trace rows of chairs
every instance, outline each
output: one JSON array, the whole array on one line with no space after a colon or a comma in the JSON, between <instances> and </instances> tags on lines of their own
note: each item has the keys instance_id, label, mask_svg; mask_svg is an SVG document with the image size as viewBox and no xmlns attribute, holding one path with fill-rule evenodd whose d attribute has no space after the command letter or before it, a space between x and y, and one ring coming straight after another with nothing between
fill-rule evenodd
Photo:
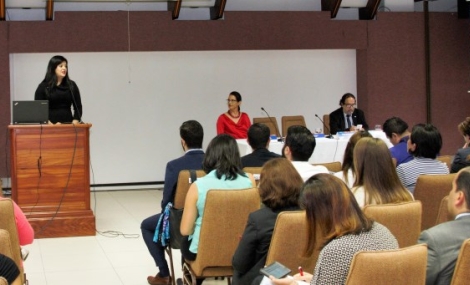
<instances>
[{"instance_id":1,"label":"rows of chairs","mask_svg":"<svg viewBox=\"0 0 470 285\"><path fill-rule=\"evenodd\" d=\"M185 262L183 266L184 284L195 284L196 277L227 277L228 285L233 272L231 265L231 259L238 244L239 238L243 232L249 213L259 209L260 203L257 187L249 189L232 191L211 190L208 195L206 209L200 238L199 253L196 260L192 262ZM368 256L377 254L402 256L409 251L418 256L422 250L414 246L421 231L448 220L447 213L447 194L451 188L455 174L447 175L424 175L419 177L415 190L415 201L401 204L365 206L364 210L366 214L387 227L397 238L401 250L397 251L368 253L354 258L347 284L359 284L353 278L360 274L352 273L360 268L356 263L370 262ZM306 226L305 211L281 213L277 219L266 263L278 261L295 271L299 265L313 269L318 257L320 248L316 249L310 257L304 257L302 252L306 243ZM24 285L26 278L22 265L19 241L11 199L0 200L0 252L12 258L21 270L21 277ZM191 183L189 171L181 171L178 181L174 206L181 210L184 206L184 199ZM462 284L468 277L464 278L458 277L467 274L467 270L460 270L460 266L467 266L469 258L459 257L454 278L453 284ZM470 239L462 247L461 255L470 254ZM175 276L171 248L168 246L167 252L170 257L172 276ZM252 173L260 173L260 169L244 169ZM339 171L331 167L339 167L337 163L329 166L330 171ZM196 172L198 178L206 174L200 170ZM402 275L417 275L415 270L414 274L394 273ZM375 282L373 283L388 284L385 282ZM396 270L405 270L395 267Z\"/></svg>"},{"instance_id":2,"label":"rows of chairs","mask_svg":"<svg viewBox=\"0 0 470 285\"><path fill-rule=\"evenodd\" d=\"M412 267L408 265L404 266L384 267L389 269L381 275L391 274L390 268L395 270L391 273L403 276L425 276L426 254L425 245L423 258L423 245L415 246L423 226L423 219L430 217L432 221L427 227L447 221L447 207L442 206L446 203L446 196L451 186L454 175L431 175L420 176L415 190L417 194L416 201L404 203L387 205L369 205L364 208L364 213L387 227L397 238L401 250L394 251L380 252L384 257L376 256L379 252L361 254L354 258L347 284L358 284L358 274L352 271L361 271L361 263L368 263L369 258L401 258L409 254L413 255ZM196 260L191 262L186 261L183 265L183 274L184 284L195 284L197 277L226 277L229 285L233 271L231 264L231 259L235 251L244 228L249 213L259 209L260 203L257 188L231 191L211 190L208 194L206 209L200 238L199 253ZM280 213L276 222L270 247L268 253L266 264L278 261L295 271L299 265L305 268L314 268L320 251L318 247L309 258L302 255L306 242L306 220L304 211ZM181 209L184 205L184 199L191 183L189 176L189 171L182 171L178 180L178 185L175 198L175 207ZM244 168L246 172L259 174L262 168ZM331 168L341 166L339 162L328 166L331 172L339 170ZM409 274L404 273L407 268L411 268L414 273ZM204 172L198 171L196 176L203 177ZM172 259L170 258L173 277L174 273ZM437 207L435 202L430 203L429 200L438 200ZM389 284L386 282L377 282L381 284ZM171 248L168 253L171 257ZM320 232L317 237L321 238Z\"/></svg>"}]
</instances>

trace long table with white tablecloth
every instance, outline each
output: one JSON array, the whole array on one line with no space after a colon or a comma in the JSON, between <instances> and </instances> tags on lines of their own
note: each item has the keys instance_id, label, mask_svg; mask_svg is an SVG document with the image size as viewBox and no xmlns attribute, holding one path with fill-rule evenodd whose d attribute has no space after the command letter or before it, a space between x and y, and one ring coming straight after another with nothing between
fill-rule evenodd
<instances>
[{"instance_id":1,"label":"long table with white tablecloth","mask_svg":"<svg viewBox=\"0 0 470 285\"><path fill-rule=\"evenodd\" d=\"M308 161L313 164L318 163L324 163L337 161L342 162L343 160L344 152L350 137L351 137L351 134L346 134L341 136L337 136L331 139L322 137L320 138L316 138L316 146L313 154ZM237 142L241 156L247 155L253 151L245 139L238 139ZM269 150L273 152L278 154L282 154L282 150L284 143L276 140L271 140L269 146ZM391 147L392 145L388 139L383 131L369 131L373 137L382 139L386 143L388 147Z\"/></svg>"}]
</instances>

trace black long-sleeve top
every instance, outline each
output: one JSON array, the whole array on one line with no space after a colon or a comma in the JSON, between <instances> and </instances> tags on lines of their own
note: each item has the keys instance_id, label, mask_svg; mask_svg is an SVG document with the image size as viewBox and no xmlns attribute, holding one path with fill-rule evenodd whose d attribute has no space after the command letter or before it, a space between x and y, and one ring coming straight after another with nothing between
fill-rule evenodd
<instances>
[{"instance_id":1,"label":"black long-sleeve top","mask_svg":"<svg viewBox=\"0 0 470 285\"><path fill-rule=\"evenodd\" d=\"M52 88L44 81L39 84L35 94L35 100L49 100L49 120L54 124L58 122L63 123L70 123L74 120L81 121L81 117L83 114L80 92L75 82L70 80L71 85L70 86L64 81L58 86L53 86ZM72 111L71 107L73 107L73 115Z\"/></svg>"}]
</instances>

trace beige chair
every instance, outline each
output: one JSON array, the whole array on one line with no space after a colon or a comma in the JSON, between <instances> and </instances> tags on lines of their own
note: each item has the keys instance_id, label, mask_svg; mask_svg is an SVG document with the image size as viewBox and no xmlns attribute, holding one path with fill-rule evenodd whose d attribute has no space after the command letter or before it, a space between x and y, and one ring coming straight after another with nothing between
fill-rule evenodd
<instances>
[{"instance_id":1,"label":"beige chair","mask_svg":"<svg viewBox=\"0 0 470 285\"><path fill-rule=\"evenodd\" d=\"M441 155L440 157L439 155L436 159L442 162L446 163L447 166L450 172L451 169L451 166L454 156L452 155Z\"/></svg>"},{"instance_id":2,"label":"beige chair","mask_svg":"<svg viewBox=\"0 0 470 285\"><path fill-rule=\"evenodd\" d=\"M277 121L275 117L263 117L261 118L253 118L253 124L257 123L261 123L264 124L269 127L270 131L270 134L276 134L279 138L281 135L279 132L279 130Z\"/></svg>"},{"instance_id":3,"label":"beige chair","mask_svg":"<svg viewBox=\"0 0 470 285\"><path fill-rule=\"evenodd\" d=\"M262 167L244 167L243 170L245 173L249 173L253 174L253 176L256 182L257 186L259 186L260 176L260 172L261 174Z\"/></svg>"},{"instance_id":4,"label":"beige chair","mask_svg":"<svg viewBox=\"0 0 470 285\"><path fill-rule=\"evenodd\" d=\"M177 185L175 192L173 207L177 209L183 209L185 201L186 195L193 181L190 181L190 171L188 170L181 170L178 176ZM197 178L201 178L207 174L202 170L196 170L196 174Z\"/></svg>"},{"instance_id":5,"label":"beige chair","mask_svg":"<svg viewBox=\"0 0 470 285\"><path fill-rule=\"evenodd\" d=\"M417 244L417 241L421 232L421 224L422 206L420 201L411 201L413 202L408 202L393 204L369 205L365 206L363 210L366 215L367 216L388 228L392 234L396 237L400 248L411 246Z\"/></svg>"},{"instance_id":6,"label":"beige chair","mask_svg":"<svg viewBox=\"0 0 470 285\"><path fill-rule=\"evenodd\" d=\"M421 230L423 231L435 225L441 201L448 194L452 187L452 182L456 174L448 174L446 175L421 175L418 177L414 192L414 199L422 202L422 219Z\"/></svg>"},{"instance_id":7,"label":"beige chair","mask_svg":"<svg viewBox=\"0 0 470 285\"><path fill-rule=\"evenodd\" d=\"M266 261L266 265L268 265L275 261L277 261L289 268L294 273L298 271L298 266L301 266L306 269L313 271L320 252L320 248L322 244L321 236L316 237L316 241L318 246L310 257L303 257L307 242L307 221L305 211L288 212L281 212L278 216L275 225Z\"/></svg>"},{"instance_id":8,"label":"beige chair","mask_svg":"<svg viewBox=\"0 0 470 285\"><path fill-rule=\"evenodd\" d=\"M449 218L448 205L448 201L449 197L447 196L445 196L441 201L438 214L436 221L436 225L446 222L451 220L450 216Z\"/></svg>"},{"instance_id":9,"label":"beige chair","mask_svg":"<svg viewBox=\"0 0 470 285\"><path fill-rule=\"evenodd\" d=\"M183 209L185 201L186 195L193 181L191 181L190 176L190 170L181 170L178 176L177 184L175 192L174 202L173 203L173 207L177 209ZM176 283L174 276L175 276L171 244L164 249L169 257L171 274L172 278L172 284L175 285ZM202 170L196 170L196 174L197 178L205 176L207 174ZM176 226L179 227L179 225Z\"/></svg>"},{"instance_id":10,"label":"beige chair","mask_svg":"<svg viewBox=\"0 0 470 285\"><path fill-rule=\"evenodd\" d=\"M325 135L329 135L330 133L330 119L329 114L324 114L323 117L323 132Z\"/></svg>"},{"instance_id":11,"label":"beige chair","mask_svg":"<svg viewBox=\"0 0 470 285\"><path fill-rule=\"evenodd\" d=\"M454 274L451 283L451 285L464 285L469 284L470 276L470 270L469 272L470 264L470 239L466 239L463 243L461 247L454 271Z\"/></svg>"},{"instance_id":12,"label":"beige chair","mask_svg":"<svg viewBox=\"0 0 470 285\"><path fill-rule=\"evenodd\" d=\"M284 138L287 134L287 130L290 126L295 125L299 125L307 127L306 126L306 125L304 117L301 115L298 115L294 116L284 116L281 118L282 126L282 134Z\"/></svg>"},{"instance_id":13,"label":"beige chair","mask_svg":"<svg viewBox=\"0 0 470 285\"><path fill-rule=\"evenodd\" d=\"M21 251L20 246L18 232L15 219L14 212L13 202L9 199L0 199L0 229L4 230L8 233L9 237L9 245L3 245L2 241L2 250L5 250L4 246L10 247L10 253L9 257L13 259L19 268L21 277L22 284L26 283L26 278L24 273L24 269L22 263Z\"/></svg>"},{"instance_id":14,"label":"beige chair","mask_svg":"<svg viewBox=\"0 0 470 285\"><path fill-rule=\"evenodd\" d=\"M377 251L362 251L355 254L351 264L347 280L345 284L350 285L378 284L383 285L408 284L412 284L416 285L420 284L424 285L426 278L427 256L427 247L424 243L395 250Z\"/></svg>"},{"instance_id":15,"label":"beige chair","mask_svg":"<svg viewBox=\"0 0 470 285\"><path fill-rule=\"evenodd\" d=\"M260 208L260 199L257 187L249 189L231 190L210 190L207 194L199 241L197 257L194 261L185 261L183 265L183 280L184 284L196 284L196 278L217 277L226 277L229 285L233 276L232 257L238 245L240 238L244 231L249 214Z\"/></svg>"},{"instance_id":16,"label":"beige chair","mask_svg":"<svg viewBox=\"0 0 470 285\"><path fill-rule=\"evenodd\" d=\"M341 171L342 166L341 162L336 161L336 162L323 163L313 164L314 165L320 165L324 166L329 170L327 171L333 172L337 172Z\"/></svg>"}]
</instances>

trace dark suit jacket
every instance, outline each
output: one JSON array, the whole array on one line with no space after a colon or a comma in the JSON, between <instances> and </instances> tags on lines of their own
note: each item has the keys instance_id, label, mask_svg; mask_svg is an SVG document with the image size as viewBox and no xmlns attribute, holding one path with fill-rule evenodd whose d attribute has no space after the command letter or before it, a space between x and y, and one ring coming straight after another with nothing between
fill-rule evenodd
<instances>
[{"instance_id":1,"label":"dark suit jacket","mask_svg":"<svg viewBox=\"0 0 470 285\"><path fill-rule=\"evenodd\" d=\"M462 244L464 240L470 238L470 216L463 216L456 220L443 223L422 232L417 243L426 243L428 247L428 260L426 278L426 285L434 284L439 285L450 284L454 271L459 252Z\"/></svg>"},{"instance_id":2,"label":"dark suit jacket","mask_svg":"<svg viewBox=\"0 0 470 285\"><path fill-rule=\"evenodd\" d=\"M280 157L282 157L280 155L270 151L266 149L257 149L259 150L255 150L251 153L242 157L241 159L242 165L242 167L262 167L266 161L267 161L273 158Z\"/></svg>"},{"instance_id":3,"label":"dark suit jacket","mask_svg":"<svg viewBox=\"0 0 470 285\"><path fill-rule=\"evenodd\" d=\"M337 132L346 131L346 124L343 111L341 107L340 108L334 111L329 115L330 125L329 124L331 134L336 134ZM353 125L357 126L358 124L362 124L363 129L369 130L368 129L368 125L365 118L364 112L361 110L356 108L352 114L352 119Z\"/></svg>"},{"instance_id":4,"label":"dark suit jacket","mask_svg":"<svg viewBox=\"0 0 470 285\"><path fill-rule=\"evenodd\" d=\"M232 281L232 285L249 285L259 274L260 276L259 270L264 267L268 252L274 227L278 214L283 211L288 211L299 210L298 207L282 209L274 212L271 208L265 207L249 214L248 221L245 230L233 257L232 262L234 273Z\"/></svg>"},{"instance_id":5,"label":"dark suit jacket","mask_svg":"<svg viewBox=\"0 0 470 285\"><path fill-rule=\"evenodd\" d=\"M192 169L197 170L202 169L202 163L204 156L204 152L201 150L190 150L181 157L171 161L167 163L166 167L164 185L163 194L163 198L161 204L162 210L170 202L174 201L174 198L178 176L180 171L183 170Z\"/></svg>"},{"instance_id":6,"label":"dark suit jacket","mask_svg":"<svg viewBox=\"0 0 470 285\"><path fill-rule=\"evenodd\" d=\"M468 148L464 148L457 150L459 151L455 154L451 167L451 173L455 173L459 171L461 169L467 166L470 166L470 160L467 160L467 158L470 154L470 147L466 147Z\"/></svg>"}]
</instances>

